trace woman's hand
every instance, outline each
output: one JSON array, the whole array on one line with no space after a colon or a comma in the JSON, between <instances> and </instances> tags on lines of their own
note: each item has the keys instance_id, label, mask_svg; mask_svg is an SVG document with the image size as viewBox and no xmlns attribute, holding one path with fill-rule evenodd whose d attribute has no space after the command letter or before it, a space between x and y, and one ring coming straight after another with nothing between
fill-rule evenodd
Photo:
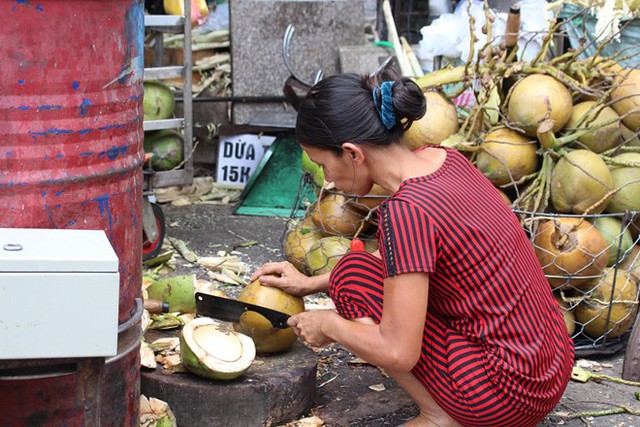
<instances>
[{"instance_id":1,"label":"woman's hand","mask_svg":"<svg viewBox=\"0 0 640 427\"><path fill-rule=\"evenodd\" d=\"M270 286L279 288L292 295L299 296L304 296L318 291L312 287L310 278L299 272L291 263L284 261L285 262L268 263L264 264L254 272L250 280L252 281L259 279L260 283L265 286Z\"/></svg>"},{"instance_id":2,"label":"woman's hand","mask_svg":"<svg viewBox=\"0 0 640 427\"><path fill-rule=\"evenodd\" d=\"M334 310L318 310L317 311L303 312L289 318L288 323L301 340L314 347L319 347L326 346L334 341L323 333L323 327L326 323L340 317Z\"/></svg>"}]
</instances>

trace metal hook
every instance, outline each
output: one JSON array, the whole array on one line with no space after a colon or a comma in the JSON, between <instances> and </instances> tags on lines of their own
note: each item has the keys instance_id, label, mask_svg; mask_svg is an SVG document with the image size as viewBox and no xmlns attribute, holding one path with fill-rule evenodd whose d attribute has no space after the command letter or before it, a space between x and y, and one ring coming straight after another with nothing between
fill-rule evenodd
<instances>
[{"instance_id":1,"label":"metal hook","mask_svg":"<svg viewBox=\"0 0 640 427\"><path fill-rule=\"evenodd\" d=\"M313 83L311 84L307 83L304 79L301 78L299 74L295 71L291 62L290 50L291 48L291 41L293 37L295 30L294 26L290 23L286 28L283 40L283 57L285 65L292 77L304 85L310 87L314 85L320 81L323 77L323 72L321 69L317 72Z\"/></svg>"}]
</instances>

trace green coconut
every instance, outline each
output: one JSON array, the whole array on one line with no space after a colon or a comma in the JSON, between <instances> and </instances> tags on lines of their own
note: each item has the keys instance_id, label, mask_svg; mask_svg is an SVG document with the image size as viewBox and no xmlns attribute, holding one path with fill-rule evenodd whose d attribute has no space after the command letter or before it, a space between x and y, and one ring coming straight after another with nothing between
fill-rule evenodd
<instances>
[{"instance_id":1,"label":"green coconut","mask_svg":"<svg viewBox=\"0 0 640 427\"><path fill-rule=\"evenodd\" d=\"M236 378L242 375L248 370L255 358L256 350L253 340L248 336L233 330L231 326L206 317L200 317L189 322L183 327L180 337L180 344L181 358L185 367L191 372L197 375L218 380L228 380Z\"/></svg>"},{"instance_id":2,"label":"green coconut","mask_svg":"<svg viewBox=\"0 0 640 427\"><path fill-rule=\"evenodd\" d=\"M366 216L364 212L353 207L353 198L340 193L327 193L320 199L314 207L311 213L311 217L315 225L326 234L342 236L353 236L360 230L364 230L371 224L365 220Z\"/></svg>"},{"instance_id":3,"label":"green coconut","mask_svg":"<svg viewBox=\"0 0 640 427\"><path fill-rule=\"evenodd\" d=\"M640 285L640 245L636 244L631 249L626 255L623 262L619 264L618 269L625 272L636 281L636 284Z\"/></svg>"},{"instance_id":4,"label":"green coconut","mask_svg":"<svg viewBox=\"0 0 640 427\"><path fill-rule=\"evenodd\" d=\"M563 300L560 295L554 294L554 298L558 304L564 318L566 328L569 336L573 336L576 327L575 320L575 316L571 307L569 303Z\"/></svg>"},{"instance_id":5,"label":"green coconut","mask_svg":"<svg viewBox=\"0 0 640 427\"><path fill-rule=\"evenodd\" d=\"M515 182L537 170L538 160L536 152L537 148L537 141L507 128L500 128L486 135L476 158L476 166L494 185L500 186Z\"/></svg>"},{"instance_id":6,"label":"green coconut","mask_svg":"<svg viewBox=\"0 0 640 427\"><path fill-rule=\"evenodd\" d=\"M321 166L311 160L308 154L304 151L302 151L301 162L302 167L302 171L311 175L314 184L318 189L322 187L324 183L324 172Z\"/></svg>"},{"instance_id":7,"label":"green coconut","mask_svg":"<svg viewBox=\"0 0 640 427\"><path fill-rule=\"evenodd\" d=\"M146 290L150 299L154 300L158 300L169 303L169 312L196 313L195 293L196 279L195 274L188 274L186 275L179 275L166 277L153 282Z\"/></svg>"},{"instance_id":8,"label":"green coconut","mask_svg":"<svg viewBox=\"0 0 640 427\"><path fill-rule=\"evenodd\" d=\"M309 215L301 221L292 226L285 234L283 244L283 253L284 259L288 261L296 267L300 271L304 273L308 271L305 257L314 243L324 236L324 235L313 222Z\"/></svg>"},{"instance_id":9,"label":"green coconut","mask_svg":"<svg viewBox=\"0 0 640 427\"><path fill-rule=\"evenodd\" d=\"M173 130L164 130L145 135L144 144L144 152L152 154L151 163L152 169L156 171L167 171L175 168L183 162L184 158L184 140L180 132Z\"/></svg>"},{"instance_id":10,"label":"green coconut","mask_svg":"<svg viewBox=\"0 0 640 427\"><path fill-rule=\"evenodd\" d=\"M143 104L144 120L159 120L171 118L173 116L175 108L175 96L169 87L165 84L159 81L151 80L153 81L144 81L143 86L144 93Z\"/></svg>"},{"instance_id":11,"label":"green coconut","mask_svg":"<svg viewBox=\"0 0 640 427\"><path fill-rule=\"evenodd\" d=\"M639 166L611 166L610 170L613 182L613 188L619 189L611 198L606 208L606 212L617 213L622 213L626 211L640 211L640 154L631 152L618 155L614 157L615 161L638 164Z\"/></svg>"},{"instance_id":12,"label":"green coconut","mask_svg":"<svg viewBox=\"0 0 640 427\"><path fill-rule=\"evenodd\" d=\"M583 326L583 332L592 338L597 339L605 336L609 339L618 337L628 331L634 323L638 308L637 305L638 285L624 272L611 268L606 270L601 280L575 308L574 313L576 321ZM613 299L611 298L614 284L615 275L615 289Z\"/></svg>"},{"instance_id":13,"label":"green coconut","mask_svg":"<svg viewBox=\"0 0 640 427\"><path fill-rule=\"evenodd\" d=\"M599 155L589 150L579 149L567 153L556 164L551 175L551 200L557 212L581 214L588 213L592 214L601 213L606 208L608 201L605 197L613 187L613 179L607 166Z\"/></svg>"},{"instance_id":14,"label":"green coconut","mask_svg":"<svg viewBox=\"0 0 640 427\"><path fill-rule=\"evenodd\" d=\"M338 236L328 236L321 239L314 243L306 255L306 262L311 274L314 276L330 272L342 257L345 254L350 250L350 240L346 238Z\"/></svg>"},{"instance_id":15,"label":"green coconut","mask_svg":"<svg viewBox=\"0 0 640 427\"><path fill-rule=\"evenodd\" d=\"M603 216L593 220L594 225L606 240L609 251L609 256L607 264L609 267L614 265L619 261L623 259L625 254L630 250L634 243L630 232L628 228L622 229L622 222L619 218Z\"/></svg>"},{"instance_id":16,"label":"green coconut","mask_svg":"<svg viewBox=\"0 0 640 427\"><path fill-rule=\"evenodd\" d=\"M596 153L600 153L614 147L621 142L620 139L622 132L620 122L620 118L613 108L606 106L596 106L596 102L592 101L586 101L574 105L570 119L565 128L577 131L592 128L593 130L579 137L577 140L582 148L587 148Z\"/></svg>"},{"instance_id":17,"label":"green coconut","mask_svg":"<svg viewBox=\"0 0 640 427\"><path fill-rule=\"evenodd\" d=\"M401 137L401 143L408 148L412 150L427 145L437 145L452 135L458 133L459 125L456 107L453 102L437 90L429 90L424 93L426 104L426 112L422 118L413 122L409 128Z\"/></svg>"}]
</instances>

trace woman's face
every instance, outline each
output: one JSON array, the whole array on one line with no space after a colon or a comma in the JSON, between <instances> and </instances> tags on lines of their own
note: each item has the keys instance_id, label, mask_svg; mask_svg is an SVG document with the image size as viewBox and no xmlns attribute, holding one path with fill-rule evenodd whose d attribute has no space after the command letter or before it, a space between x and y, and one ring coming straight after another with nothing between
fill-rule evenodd
<instances>
[{"instance_id":1,"label":"woman's face","mask_svg":"<svg viewBox=\"0 0 640 427\"><path fill-rule=\"evenodd\" d=\"M327 182L333 182L338 190L349 194L362 195L368 194L374 182L369 178L369 174L365 165L361 162L356 161L353 156L353 152L345 149L338 155L331 151L307 146L302 146L303 150L309 155L310 159L322 167L324 172L324 177Z\"/></svg>"}]
</instances>

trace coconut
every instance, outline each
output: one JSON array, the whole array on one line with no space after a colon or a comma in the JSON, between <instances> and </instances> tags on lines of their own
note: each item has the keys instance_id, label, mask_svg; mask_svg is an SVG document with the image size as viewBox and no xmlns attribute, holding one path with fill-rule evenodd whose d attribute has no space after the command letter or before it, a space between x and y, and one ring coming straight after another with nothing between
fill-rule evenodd
<instances>
[{"instance_id":1,"label":"coconut","mask_svg":"<svg viewBox=\"0 0 640 427\"><path fill-rule=\"evenodd\" d=\"M612 185L614 189L619 189L611 198L606 208L606 212L617 213L622 213L626 211L640 211L640 166L632 167L614 165L609 169L612 177ZM630 152L615 156L614 160L627 163L635 163L640 165L640 153L634 153Z\"/></svg>"},{"instance_id":2,"label":"coconut","mask_svg":"<svg viewBox=\"0 0 640 427\"><path fill-rule=\"evenodd\" d=\"M377 208L381 202L389 198L390 192L386 190L377 184L373 184L372 188L368 194L364 196L354 196L353 198L349 198L349 204L355 208L364 212L367 213L371 210Z\"/></svg>"},{"instance_id":3,"label":"coconut","mask_svg":"<svg viewBox=\"0 0 640 427\"><path fill-rule=\"evenodd\" d=\"M184 141L182 136L178 131L172 130L163 130L149 135L145 135L144 144L144 152L152 154L151 163L152 169L156 171L167 171L175 168L183 162L184 158Z\"/></svg>"},{"instance_id":4,"label":"coconut","mask_svg":"<svg viewBox=\"0 0 640 427\"><path fill-rule=\"evenodd\" d=\"M621 126L621 143L627 146L636 147L640 147L640 139L637 133L630 130L623 123Z\"/></svg>"},{"instance_id":5,"label":"coconut","mask_svg":"<svg viewBox=\"0 0 640 427\"><path fill-rule=\"evenodd\" d=\"M590 291L586 297L573 311L577 322L583 325L583 333L595 339L602 337L615 338L620 336L629 330L634 323L637 312L638 285L624 272L611 268L605 272L599 283ZM615 277L615 288L613 300L611 299Z\"/></svg>"},{"instance_id":6,"label":"coconut","mask_svg":"<svg viewBox=\"0 0 640 427\"><path fill-rule=\"evenodd\" d=\"M280 329L274 328L270 321L257 312L248 311L243 313L239 321L235 326L236 330L251 337L258 353L276 353L286 351L295 343L297 336L292 328ZM278 288L261 285L257 279L249 284L242 290L237 299L239 301L279 311L291 315L299 314L305 310L304 302L302 297L292 295Z\"/></svg>"},{"instance_id":7,"label":"coconut","mask_svg":"<svg viewBox=\"0 0 640 427\"><path fill-rule=\"evenodd\" d=\"M563 128L570 119L573 106L571 94L565 86L551 76L539 74L532 74L518 81L512 89L507 106L507 117L512 126L523 129L528 136L535 137L538 126L544 119L550 119L554 121L552 129L554 133Z\"/></svg>"},{"instance_id":8,"label":"coconut","mask_svg":"<svg viewBox=\"0 0 640 427\"><path fill-rule=\"evenodd\" d=\"M541 222L534 239L534 248L538 259L550 283L553 288L561 288L569 285L580 288L588 286L589 282L600 276L606 266L609 256L607 242L600 232L588 220L572 217L558 217L553 219Z\"/></svg>"},{"instance_id":9,"label":"coconut","mask_svg":"<svg viewBox=\"0 0 640 427\"><path fill-rule=\"evenodd\" d=\"M628 228L623 229L621 220L617 218L604 216L605 217L599 217L593 220L594 225L606 240L609 251L609 256L607 266L614 266L618 261L623 259L626 253L630 250L634 243L630 232Z\"/></svg>"},{"instance_id":10,"label":"coconut","mask_svg":"<svg viewBox=\"0 0 640 427\"><path fill-rule=\"evenodd\" d=\"M600 153L613 147L620 143L620 138L622 131L620 124L620 117L611 107L605 106L596 106L596 102L592 101L584 101L573 106L571 117L564 130L572 129L574 131L580 131L586 129L593 128L593 130L581 136L577 140L582 148L586 148L596 153ZM606 125L603 124L611 122Z\"/></svg>"},{"instance_id":11,"label":"coconut","mask_svg":"<svg viewBox=\"0 0 640 427\"><path fill-rule=\"evenodd\" d=\"M301 158L302 171L310 175L314 184L317 189L320 189L324 184L324 172L321 166L311 160L308 154L303 150Z\"/></svg>"},{"instance_id":12,"label":"coconut","mask_svg":"<svg viewBox=\"0 0 640 427\"><path fill-rule=\"evenodd\" d=\"M536 153L537 147L537 141L522 135L508 128L500 128L486 135L476 158L476 166L494 185L500 186L515 182L537 170L538 160Z\"/></svg>"},{"instance_id":13,"label":"coconut","mask_svg":"<svg viewBox=\"0 0 640 427\"><path fill-rule=\"evenodd\" d=\"M606 207L608 202L605 198L612 188L613 184L611 173L601 157L589 150L579 149L567 153L559 160L553 169L551 179L551 200L557 212L582 214L587 213L601 213Z\"/></svg>"},{"instance_id":14,"label":"coconut","mask_svg":"<svg viewBox=\"0 0 640 427\"><path fill-rule=\"evenodd\" d=\"M439 92L434 90L429 90L424 93L426 101L426 113L421 119L413 122L410 127L403 135L401 139L402 144L412 150L425 145L438 145L444 140L458 131L459 126L456 107L448 98Z\"/></svg>"},{"instance_id":15,"label":"coconut","mask_svg":"<svg viewBox=\"0 0 640 427\"><path fill-rule=\"evenodd\" d=\"M618 269L628 274L632 279L636 281L636 284L640 285L640 245L635 244L626 255L623 262L618 265Z\"/></svg>"},{"instance_id":16,"label":"coconut","mask_svg":"<svg viewBox=\"0 0 640 427\"><path fill-rule=\"evenodd\" d=\"M144 90L143 104L144 120L156 120L167 119L173 116L175 108L175 96L169 87L160 81L150 80L143 83L143 92Z\"/></svg>"},{"instance_id":17,"label":"coconut","mask_svg":"<svg viewBox=\"0 0 640 427\"><path fill-rule=\"evenodd\" d=\"M320 239L312 245L311 249L306 255L306 262L310 272L314 276L330 272L342 257L346 253L350 250L350 240L346 238L338 236L329 236Z\"/></svg>"},{"instance_id":18,"label":"coconut","mask_svg":"<svg viewBox=\"0 0 640 427\"><path fill-rule=\"evenodd\" d=\"M247 371L255 358L256 348L251 338L235 331L229 326L207 317L199 317L185 324L180 334L180 350L183 363L188 370L197 375L218 380L227 380L239 377Z\"/></svg>"},{"instance_id":19,"label":"coconut","mask_svg":"<svg viewBox=\"0 0 640 427\"><path fill-rule=\"evenodd\" d=\"M149 299L163 301L169 304L169 312L196 313L195 290L197 283L196 278L194 274L187 274L185 275L178 275L165 277L154 282L146 288Z\"/></svg>"},{"instance_id":20,"label":"coconut","mask_svg":"<svg viewBox=\"0 0 640 427\"><path fill-rule=\"evenodd\" d=\"M621 117L624 123L631 131L636 132L640 129L640 112L636 112L629 114L632 111L640 111L640 70L621 70L614 80L613 85L614 88L611 93L612 107Z\"/></svg>"},{"instance_id":21,"label":"coconut","mask_svg":"<svg viewBox=\"0 0 640 427\"><path fill-rule=\"evenodd\" d=\"M299 271L304 273L308 272L305 256L315 242L324 236L323 234L317 227L310 216L306 216L303 220L298 222L284 234L283 251L284 259L288 261L296 267Z\"/></svg>"},{"instance_id":22,"label":"coconut","mask_svg":"<svg viewBox=\"0 0 640 427\"><path fill-rule=\"evenodd\" d=\"M575 316L568 302L564 301L560 295L554 294L554 297L559 306L564 318L566 328L569 336L571 336L574 334L576 325L575 322Z\"/></svg>"},{"instance_id":23,"label":"coconut","mask_svg":"<svg viewBox=\"0 0 640 427\"><path fill-rule=\"evenodd\" d=\"M324 195L317 203L312 212L312 219L315 225L322 231L332 235L353 236L355 233L369 225L365 221L365 214L361 211L353 208L349 197L339 193L332 192Z\"/></svg>"}]
</instances>

